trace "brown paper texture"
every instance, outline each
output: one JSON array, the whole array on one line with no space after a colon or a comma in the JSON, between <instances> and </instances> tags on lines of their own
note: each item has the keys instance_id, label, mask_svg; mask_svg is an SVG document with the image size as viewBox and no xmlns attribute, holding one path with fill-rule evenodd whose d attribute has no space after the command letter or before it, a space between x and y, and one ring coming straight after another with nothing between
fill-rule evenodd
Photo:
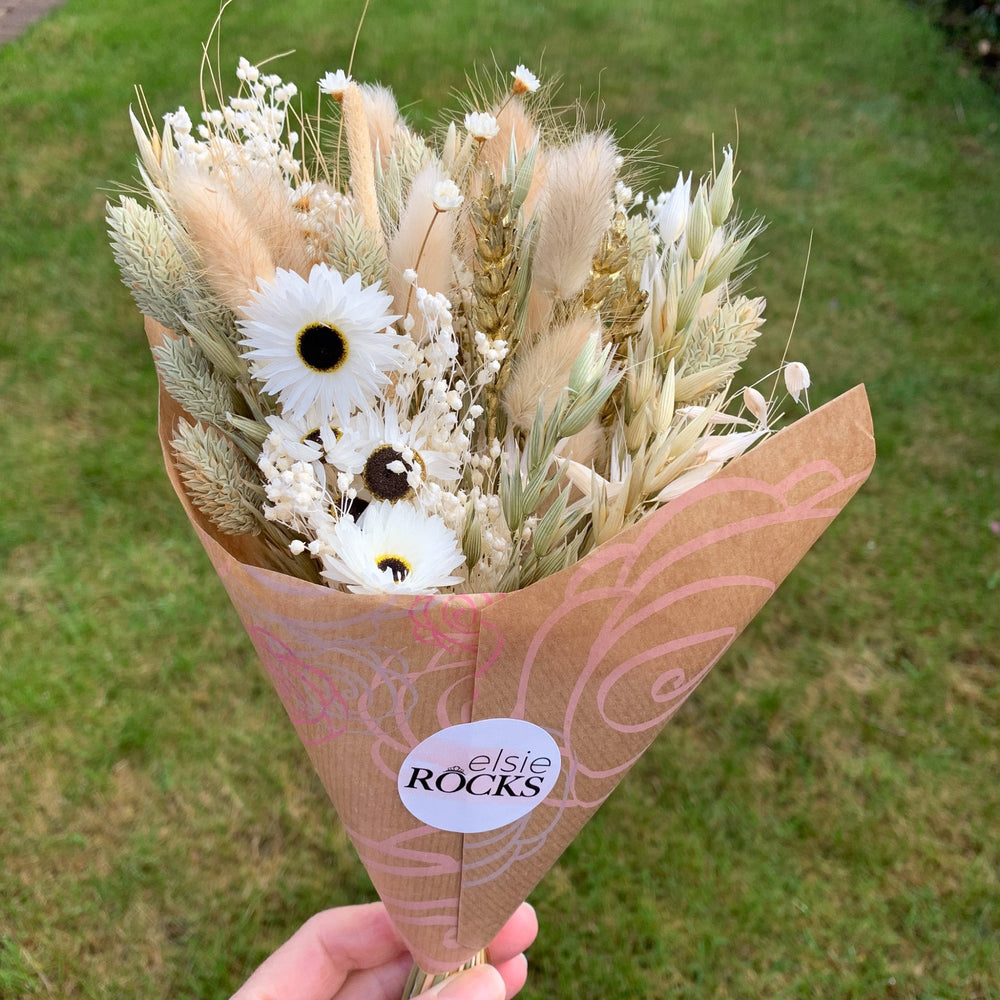
<instances>
[{"instance_id":1,"label":"brown paper texture","mask_svg":"<svg viewBox=\"0 0 1000 1000\"><path fill-rule=\"evenodd\" d=\"M874 443L866 394L860 385L755 447L709 480L680 497L563 571L511 595L443 595L397 598L345 594L266 570L252 540L220 536L188 502L168 445L181 410L160 390L160 438L171 479L358 854L417 962L428 971L451 970L488 943L702 679L865 480L874 462ZM432 829L414 818L399 800L395 781L410 749L435 732L460 722L501 717L524 719L548 730L560 748L562 769L554 792L527 816L496 831L465 835ZM147 320L152 345L165 331Z\"/></svg>"}]
</instances>

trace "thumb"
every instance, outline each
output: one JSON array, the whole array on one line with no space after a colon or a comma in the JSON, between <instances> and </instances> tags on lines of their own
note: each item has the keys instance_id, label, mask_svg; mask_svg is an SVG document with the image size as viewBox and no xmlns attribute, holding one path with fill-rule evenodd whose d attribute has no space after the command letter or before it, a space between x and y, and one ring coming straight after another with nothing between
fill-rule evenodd
<instances>
[{"instance_id":1,"label":"thumb","mask_svg":"<svg viewBox=\"0 0 1000 1000\"><path fill-rule=\"evenodd\" d=\"M492 965L482 964L461 972L447 979L419 995L415 1000L506 1000L506 986L499 972Z\"/></svg>"}]
</instances>

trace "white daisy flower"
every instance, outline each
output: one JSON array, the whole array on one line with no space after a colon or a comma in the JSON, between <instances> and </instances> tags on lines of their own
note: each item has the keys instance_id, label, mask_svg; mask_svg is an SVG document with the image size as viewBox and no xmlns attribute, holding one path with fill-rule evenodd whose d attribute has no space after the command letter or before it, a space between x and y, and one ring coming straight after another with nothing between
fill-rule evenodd
<instances>
[{"instance_id":1,"label":"white daisy flower","mask_svg":"<svg viewBox=\"0 0 1000 1000\"><path fill-rule=\"evenodd\" d=\"M523 64L518 64L515 70L510 73L514 80L513 87L513 93L518 94L533 92L537 91L540 86L540 82L537 76L529 70Z\"/></svg>"},{"instance_id":2,"label":"white daisy flower","mask_svg":"<svg viewBox=\"0 0 1000 1000\"><path fill-rule=\"evenodd\" d=\"M344 72L342 69L338 69L335 73L327 72L324 76L318 83L321 92L330 96L337 100L341 100L346 89L352 81L352 77Z\"/></svg>"},{"instance_id":3,"label":"white daisy flower","mask_svg":"<svg viewBox=\"0 0 1000 1000\"><path fill-rule=\"evenodd\" d=\"M433 205L439 212L446 212L457 208L464 202L464 197L456 184L452 180L448 179L437 183L433 190Z\"/></svg>"},{"instance_id":4,"label":"white daisy flower","mask_svg":"<svg viewBox=\"0 0 1000 1000\"><path fill-rule=\"evenodd\" d=\"M338 423L345 423L355 408L370 406L379 389L390 381L385 372L398 368L401 360L397 347L403 338L386 330L399 317L388 313L393 299L376 284L362 289L360 274L354 274L345 281L338 272L323 264L316 264L306 280L295 272L278 269L272 282L263 283L243 312L245 319L239 320L243 346L250 348L243 356L249 360L252 374L280 401L287 417L304 419L312 408L329 421L336 411Z\"/></svg>"},{"instance_id":5,"label":"white daisy flower","mask_svg":"<svg viewBox=\"0 0 1000 1000\"><path fill-rule=\"evenodd\" d=\"M304 418L270 415L265 420L270 430L263 445L258 464L269 478L272 474L272 470L285 471L295 462L305 462L313 467L316 477L321 482L325 482L324 458L328 448L340 438L342 431L320 416L314 407Z\"/></svg>"},{"instance_id":6,"label":"white daisy flower","mask_svg":"<svg viewBox=\"0 0 1000 1000\"><path fill-rule=\"evenodd\" d=\"M811 383L810 374L806 366L802 362L795 361L785 364L783 371L783 375L786 388L797 404L799 402L801 393L809 388Z\"/></svg>"},{"instance_id":7,"label":"white daisy flower","mask_svg":"<svg viewBox=\"0 0 1000 1000\"><path fill-rule=\"evenodd\" d=\"M465 127L474 140L481 142L491 139L498 134L499 128L496 118L491 114L484 112L470 112L465 115Z\"/></svg>"},{"instance_id":8,"label":"white daisy flower","mask_svg":"<svg viewBox=\"0 0 1000 1000\"><path fill-rule=\"evenodd\" d=\"M399 416L394 407L387 405L381 413L373 411L355 419L344 435L328 453L328 461L338 469L360 478L355 487L362 498L393 503L414 498L419 487L428 477L448 482L458 481L460 475L453 457L446 453L429 448L418 416L406 431L401 429Z\"/></svg>"},{"instance_id":9,"label":"white daisy flower","mask_svg":"<svg viewBox=\"0 0 1000 1000\"><path fill-rule=\"evenodd\" d=\"M316 408L312 408L303 418L293 418L287 415L281 416L271 415L264 418L273 435L280 439L286 452L295 460L310 462L322 461L324 454L323 435L330 432L329 421L323 418ZM338 433L335 428L332 433Z\"/></svg>"},{"instance_id":10,"label":"white daisy flower","mask_svg":"<svg viewBox=\"0 0 1000 1000\"><path fill-rule=\"evenodd\" d=\"M323 576L355 593L426 594L459 582L463 577L453 575L465 560L457 538L440 517L427 515L410 503L372 503L356 523L347 516L338 520L330 533L329 541L336 554L323 553Z\"/></svg>"}]
</instances>

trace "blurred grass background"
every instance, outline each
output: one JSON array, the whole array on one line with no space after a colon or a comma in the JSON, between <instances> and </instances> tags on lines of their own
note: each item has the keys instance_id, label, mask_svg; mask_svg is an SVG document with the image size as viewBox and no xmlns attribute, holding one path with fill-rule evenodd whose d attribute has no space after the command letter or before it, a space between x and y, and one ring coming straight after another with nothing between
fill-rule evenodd
<instances>
[{"instance_id":1,"label":"blurred grass background","mask_svg":"<svg viewBox=\"0 0 1000 1000\"><path fill-rule=\"evenodd\" d=\"M545 77L561 76L564 99L596 97L627 142L643 140L658 164L646 190L672 185L679 167L707 173L715 145L739 138L740 205L770 220L752 287L771 301L755 374L777 364L793 315L811 232L815 242L792 354L812 369L814 405L863 380L871 394L880 458L870 481L533 894L543 924L525 997L1000 998L998 844L1000 593L998 98L962 66L914 6L888 0L566 0L469 3L462 0L375 0L356 58L355 75L391 85L416 125L428 125L476 66L527 64ZM112 0L72 0L0 52L0 939L0 998L223 997L312 911L372 897L370 888L164 476L155 431L155 378L138 314L117 276L104 234L104 202L115 184L135 177L127 108L140 82L155 113L196 105L200 47L217 10L215 0L126 5ZM324 72L346 65L360 3L236 0L224 19L223 67L293 48L276 69L305 89Z\"/></svg>"}]
</instances>

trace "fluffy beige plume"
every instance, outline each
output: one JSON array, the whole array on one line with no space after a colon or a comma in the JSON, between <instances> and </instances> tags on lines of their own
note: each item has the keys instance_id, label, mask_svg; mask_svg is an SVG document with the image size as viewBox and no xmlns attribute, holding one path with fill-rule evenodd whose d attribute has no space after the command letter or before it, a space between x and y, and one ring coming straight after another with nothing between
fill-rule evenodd
<instances>
[{"instance_id":1,"label":"fluffy beige plume","mask_svg":"<svg viewBox=\"0 0 1000 1000\"><path fill-rule=\"evenodd\" d=\"M545 329L549 326L555 300L551 294L540 289L537 285L533 285L528 296L526 315L526 329L528 333L528 339L535 339L541 335L537 332Z\"/></svg>"},{"instance_id":2,"label":"fluffy beige plume","mask_svg":"<svg viewBox=\"0 0 1000 1000\"><path fill-rule=\"evenodd\" d=\"M366 103L359 87L352 82L344 90L341 104L351 172L350 182L356 212L364 219L366 225L383 241L376 193L374 163L370 141Z\"/></svg>"},{"instance_id":3,"label":"fluffy beige plume","mask_svg":"<svg viewBox=\"0 0 1000 1000\"><path fill-rule=\"evenodd\" d=\"M595 467L606 451L606 432L598 415L591 422L575 435L565 440L558 448L558 452L561 457L574 461L587 468Z\"/></svg>"},{"instance_id":4,"label":"fluffy beige plume","mask_svg":"<svg viewBox=\"0 0 1000 1000\"><path fill-rule=\"evenodd\" d=\"M377 156L382 169L386 169L392 149L394 133L400 119L397 102L391 90L381 85L373 84L363 84L360 89L366 113L371 148L373 159Z\"/></svg>"},{"instance_id":5,"label":"fluffy beige plume","mask_svg":"<svg viewBox=\"0 0 1000 1000\"><path fill-rule=\"evenodd\" d=\"M618 167L618 150L611 136L605 133L585 133L566 146L549 152L546 165L544 186L539 207L542 221L533 267L534 284L543 292L559 298L570 298L581 291L590 273L591 263L603 236L612 221L614 188Z\"/></svg>"},{"instance_id":6,"label":"fluffy beige plume","mask_svg":"<svg viewBox=\"0 0 1000 1000\"><path fill-rule=\"evenodd\" d=\"M176 170L171 188L170 197L173 208L198 251L206 280L221 301L236 313L240 313L248 301L259 280L270 281L274 277L275 263L267 245L256 228L239 207L227 185L209 177L192 166Z\"/></svg>"},{"instance_id":7,"label":"fluffy beige plume","mask_svg":"<svg viewBox=\"0 0 1000 1000\"><path fill-rule=\"evenodd\" d=\"M255 169L251 166L228 177L233 194L245 217L251 220L270 251L275 266L306 276L315 260L308 246L303 218L292 205L288 186L278 174L262 165Z\"/></svg>"},{"instance_id":8,"label":"fluffy beige plume","mask_svg":"<svg viewBox=\"0 0 1000 1000\"><path fill-rule=\"evenodd\" d=\"M600 320L592 315L583 315L575 318L565 325L546 332L532 343L523 345L518 352L512 375L503 395L503 404L511 422L522 429L531 428L540 401L546 416L551 413L559 396L568 385L570 370L589 338L600 335Z\"/></svg>"},{"instance_id":9,"label":"fluffy beige plume","mask_svg":"<svg viewBox=\"0 0 1000 1000\"><path fill-rule=\"evenodd\" d=\"M415 177L401 214L398 228L389 248L389 290L394 296L394 312L403 314L412 288L403 278L403 272L411 268L417 270L419 286L431 293L448 293L452 283L452 249L456 211L438 213L433 204L435 186L445 177L436 164L429 164Z\"/></svg>"},{"instance_id":10,"label":"fluffy beige plume","mask_svg":"<svg viewBox=\"0 0 1000 1000\"><path fill-rule=\"evenodd\" d=\"M480 150L478 163L488 167L496 178L500 178L508 163L512 136L519 160L527 152L538 137L539 129L519 98L512 98L496 115L498 130L497 135L483 143Z\"/></svg>"}]
</instances>

